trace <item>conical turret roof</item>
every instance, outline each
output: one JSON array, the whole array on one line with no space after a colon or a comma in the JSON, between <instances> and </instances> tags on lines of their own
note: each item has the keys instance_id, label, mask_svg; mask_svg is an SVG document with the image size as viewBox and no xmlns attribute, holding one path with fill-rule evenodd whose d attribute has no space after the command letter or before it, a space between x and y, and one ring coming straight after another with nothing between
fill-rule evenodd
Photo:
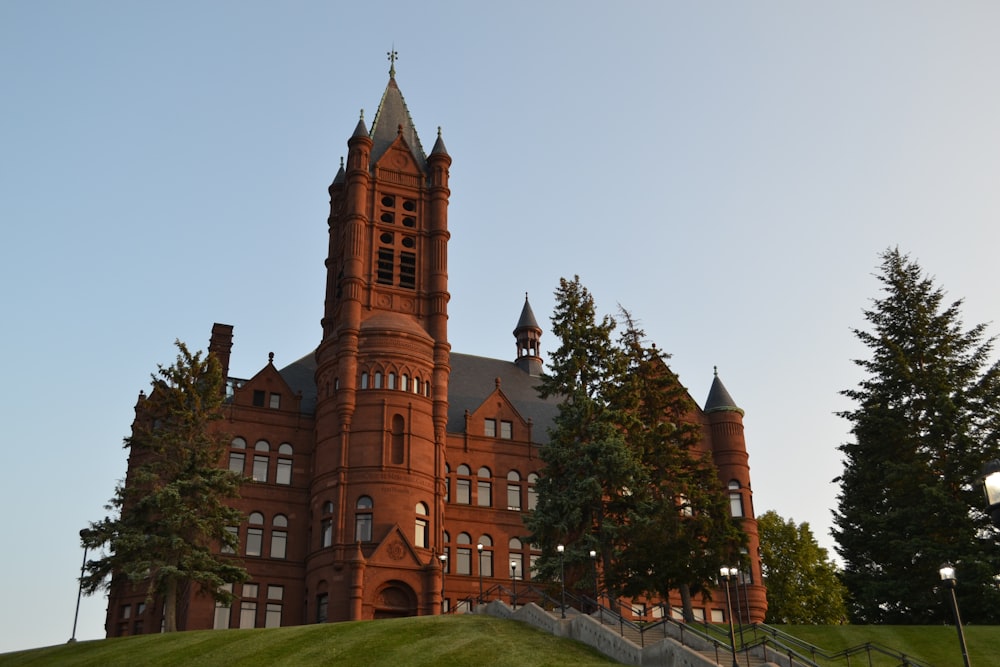
<instances>
[{"instance_id":1,"label":"conical turret roof","mask_svg":"<svg viewBox=\"0 0 1000 667\"><path fill-rule=\"evenodd\" d=\"M393 68L390 72L390 79L381 100L372 124L371 135L373 146L370 161L374 165L396 139L401 134L422 169L426 169L426 157L402 94L395 81Z\"/></svg>"},{"instance_id":2,"label":"conical turret roof","mask_svg":"<svg viewBox=\"0 0 1000 667\"><path fill-rule=\"evenodd\" d=\"M524 304L516 327L514 331L514 335L517 335L520 330L527 329L531 329L540 330L541 328L538 324L529 302L528 300L528 296L526 293Z\"/></svg>"},{"instance_id":3,"label":"conical turret roof","mask_svg":"<svg viewBox=\"0 0 1000 667\"><path fill-rule=\"evenodd\" d=\"M733 411L743 415L744 411L738 407L720 379L716 368L714 371L714 378L703 410L707 413L725 411Z\"/></svg>"}]
</instances>

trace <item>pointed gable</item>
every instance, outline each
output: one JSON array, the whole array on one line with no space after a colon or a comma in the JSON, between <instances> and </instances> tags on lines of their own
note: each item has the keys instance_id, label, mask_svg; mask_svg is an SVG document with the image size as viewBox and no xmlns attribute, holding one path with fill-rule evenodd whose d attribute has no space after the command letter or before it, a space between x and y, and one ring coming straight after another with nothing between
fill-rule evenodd
<instances>
[{"instance_id":1,"label":"pointed gable","mask_svg":"<svg viewBox=\"0 0 1000 667\"><path fill-rule=\"evenodd\" d=\"M293 390L275 367L273 363L273 353L270 353L267 365L250 379L234 390L232 401L234 405L255 407L276 410L300 412L302 398L301 393Z\"/></svg>"},{"instance_id":2,"label":"pointed gable","mask_svg":"<svg viewBox=\"0 0 1000 667\"><path fill-rule=\"evenodd\" d=\"M467 434L522 441L529 441L532 436L532 424L518 410L502 389L501 379L497 377L494 381L494 389L479 406L466 415ZM492 430L487 428L487 420L492 420ZM510 423L509 432L501 425Z\"/></svg>"}]
</instances>

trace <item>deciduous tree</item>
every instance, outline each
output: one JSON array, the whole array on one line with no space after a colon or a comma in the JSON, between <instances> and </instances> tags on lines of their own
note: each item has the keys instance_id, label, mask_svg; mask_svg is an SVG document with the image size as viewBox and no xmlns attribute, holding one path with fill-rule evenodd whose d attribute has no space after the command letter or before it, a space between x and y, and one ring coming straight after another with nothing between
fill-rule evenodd
<instances>
[{"instance_id":1,"label":"deciduous tree","mask_svg":"<svg viewBox=\"0 0 1000 667\"><path fill-rule=\"evenodd\" d=\"M236 547L236 537L225 528L238 525L243 515L226 503L237 496L241 478L219 464L229 439L211 425L222 417L223 381L220 365L212 355L202 358L201 353L192 354L183 343L177 342L179 352L175 364L157 369L149 398L141 400L131 434L124 442L130 453L129 473L106 508L113 513L80 532L84 546L102 553L98 558L87 561L82 583L84 591L90 594L113 585L144 587L148 599L163 596L166 632L176 630L177 593L184 584L198 584L202 591L224 601L230 597L221 588L224 584L245 581L247 573L236 560L220 553L220 546Z\"/></svg>"},{"instance_id":2,"label":"deciduous tree","mask_svg":"<svg viewBox=\"0 0 1000 667\"><path fill-rule=\"evenodd\" d=\"M793 520L785 520L772 510L757 517L764 580L767 590L768 607L766 619L767 623L818 624L832 624L844 622L847 615L845 603L846 590L839 579L836 563L828 557L828 552L817 543L808 523L795 524Z\"/></svg>"}]
</instances>

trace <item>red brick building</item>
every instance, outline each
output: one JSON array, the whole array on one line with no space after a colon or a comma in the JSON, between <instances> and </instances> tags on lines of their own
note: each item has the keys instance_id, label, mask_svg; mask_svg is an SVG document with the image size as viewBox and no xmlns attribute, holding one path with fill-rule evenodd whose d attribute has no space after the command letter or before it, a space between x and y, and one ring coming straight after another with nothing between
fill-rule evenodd
<instances>
[{"instance_id":1,"label":"red brick building","mask_svg":"<svg viewBox=\"0 0 1000 667\"><path fill-rule=\"evenodd\" d=\"M534 504L533 484L542 467L538 455L558 406L554 400L540 400L535 390L542 368L539 326L527 300L514 329L514 359L498 360L452 352L448 340L448 250L449 156L439 132L429 155L424 152L396 81L394 67L370 129L362 116L348 141L348 157L331 184L326 295L320 345L297 361L279 370L271 361L247 381L228 377L233 327L215 324L208 349L221 360L231 390L222 429L234 436L227 465L255 481L244 486L238 505L248 520L237 528L241 554L252 579L234 590L237 600L230 609L191 589L181 597L178 624L181 629L267 626L433 614L479 594L480 575L486 588L511 582L511 562L517 579L531 579L532 553L521 516ZM716 376L704 409L691 416L703 425L705 451L710 451L749 539L747 569L740 584L742 619L762 621L766 608L741 411ZM109 598L107 629L110 636L160 631L160 608L126 587L114 587ZM697 613L722 622L725 596L717 591L712 602L694 601ZM653 615L652 606L635 613Z\"/></svg>"}]
</instances>

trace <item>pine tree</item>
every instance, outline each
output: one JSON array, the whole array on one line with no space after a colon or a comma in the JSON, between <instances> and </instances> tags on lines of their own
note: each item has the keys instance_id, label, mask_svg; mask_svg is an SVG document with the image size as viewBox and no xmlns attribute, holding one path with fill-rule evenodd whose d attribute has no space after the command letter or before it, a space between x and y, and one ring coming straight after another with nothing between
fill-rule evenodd
<instances>
[{"instance_id":1,"label":"pine tree","mask_svg":"<svg viewBox=\"0 0 1000 667\"><path fill-rule=\"evenodd\" d=\"M246 580L247 574L237 561L220 553L220 545L236 549L236 537L226 529L240 523L243 515L226 503L237 496L241 478L219 464L229 439L211 425L222 417L223 379L218 361L211 355L203 359L200 353L191 354L183 343L176 342L179 352L175 365L157 368L150 396L140 404L131 435L125 439L125 447L131 451L128 478L118 486L107 508L112 514L80 531L84 547L102 551L101 557L87 562L82 589L89 594L118 585L144 586L148 601L160 595L164 602L165 631L175 631L178 594L183 585L194 584L217 599L228 601L230 597L221 586Z\"/></svg>"},{"instance_id":2,"label":"pine tree","mask_svg":"<svg viewBox=\"0 0 1000 667\"><path fill-rule=\"evenodd\" d=\"M617 417L605 394L620 362L611 338L616 322L607 316L598 321L593 297L576 276L572 282L562 278L556 294L556 308L552 318L553 333L561 340L560 347L549 357L551 372L543 377L540 392L543 397L557 396L562 399L547 445L540 452L545 468L536 485L538 496L536 508L527 520L531 542L542 550L542 556L535 565L541 579L558 580L561 565L567 567L567 582L585 580L590 550L600 552L606 572L621 544L621 529L639 469L625 442ZM558 543L567 547L561 563L555 553Z\"/></svg>"},{"instance_id":3,"label":"pine tree","mask_svg":"<svg viewBox=\"0 0 1000 667\"><path fill-rule=\"evenodd\" d=\"M793 521L784 519L772 510L757 517L757 523L760 539L761 558L767 592L768 606L766 623L831 624L844 622L847 615L845 602L846 590L839 578L836 563L829 558L826 550L818 545L807 521L797 525Z\"/></svg>"},{"instance_id":4,"label":"pine tree","mask_svg":"<svg viewBox=\"0 0 1000 667\"><path fill-rule=\"evenodd\" d=\"M645 335L629 312L620 308L624 328L619 342L625 364L609 395L617 410L626 442L642 469L642 483L636 486L624 532L623 549L609 574L626 596L648 595L665 599L671 590L683 590L686 607L690 605L690 594L709 591L722 565L734 562L747 538L730 517L727 497L709 453L701 450L702 431L694 416L698 410L686 390L665 362L670 357L645 341ZM685 610L690 619L694 612Z\"/></svg>"},{"instance_id":5,"label":"pine tree","mask_svg":"<svg viewBox=\"0 0 1000 667\"><path fill-rule=\"evenodd\" d=\"M997 455L997 423L1000 406L1000 367L989 362L993 339L985 337L985 324L964 329L960 316L961 300L946 304L945 295L911 258L892 248L881 255L882 296L863 314L871 328L853 330L871 356L854 361L867 373L857 388L842 391L856 406L839 414L851 423L852 441L839 446L844 455L834 533L844 566L843 580L851 596L849 610L853 621L867 623L936 623L951 619L944 597L935 588L941 563L955 562L962 615L969 622L985 623L1000 620L1000 601L994 576L1000 569L1000 556L995 529L990 526L976 481L983 462Z\"/></svg>"}]
</instances>

